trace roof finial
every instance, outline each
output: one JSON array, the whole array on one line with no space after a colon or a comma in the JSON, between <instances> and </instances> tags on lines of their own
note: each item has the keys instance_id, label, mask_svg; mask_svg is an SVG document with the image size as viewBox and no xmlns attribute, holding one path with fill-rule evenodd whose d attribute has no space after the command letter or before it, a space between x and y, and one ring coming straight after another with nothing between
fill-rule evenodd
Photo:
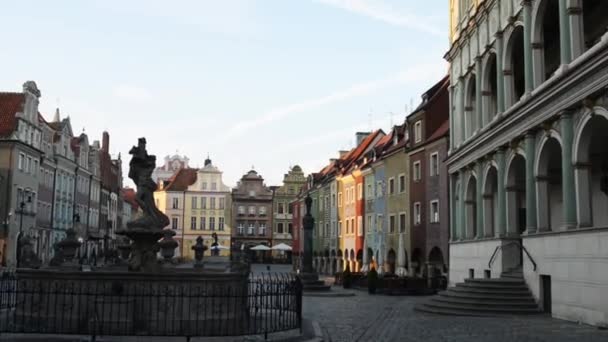
<instances>
[{"instance_id":1,"label":"roof finial","mask_svg":"<svg viewBox=\"0 0 608 342\"><path fill-rule=\"evenodd\" d=\"M53 120L53 122L60 122L60 110L57 106Z\"/></svg>"}]
</instances>

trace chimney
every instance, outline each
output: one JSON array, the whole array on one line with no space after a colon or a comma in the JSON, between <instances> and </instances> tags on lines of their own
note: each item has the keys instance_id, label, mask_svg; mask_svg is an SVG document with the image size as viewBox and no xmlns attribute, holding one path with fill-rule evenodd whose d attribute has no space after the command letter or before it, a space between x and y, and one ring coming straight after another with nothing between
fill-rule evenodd
<instances>
[{"instance_id":1,"label":"chimney","mask_svg":"<svg viewBox=\"0 0 608 342\"><path fill-rule=\"evenodd\" d=\"M52 123L53 122L60 122L60 112L59 108L56 108L55 114L54 115Z\"/></svg>"},{"instance_id":2,"label":"chimney","mask_svg":"<svg viewBox=\"0 0 608 342\"><path fill-rule=\"evenodd\" d=\"M109 153L109 133L106 131L103 132L102 141L102 151Z\"/></svg>"},{"instance_id":3,"label":"chimney","mask_svg":"<svg viewBox=\"0 0 608 342\"><path fill-rule=\"evenodd\" d=\"M339 158L341 158L347 154L348 153L350 152L346 150L340 150L339 153Z\"/></svg>"},{"instance_id":4,"label":"chimney","mask_svg":"<svg viewBox=\"0 0 608 342\"><path fill-rule=\"evenodd\" d=\"M368 132L357 132L356 135L356 146L359 146L363 141L366 138L372 133Z\"/></svg>"},{"instance_id":5,"label":"chimney","mask_svg":"<svg viewBox=\"0 0 608 342\"><path fill-rule=\"evenodd\" d=\"M329 161L330 164L335 162L338 160L334 158L330 158Z\"/></svg>"}]
</instances>

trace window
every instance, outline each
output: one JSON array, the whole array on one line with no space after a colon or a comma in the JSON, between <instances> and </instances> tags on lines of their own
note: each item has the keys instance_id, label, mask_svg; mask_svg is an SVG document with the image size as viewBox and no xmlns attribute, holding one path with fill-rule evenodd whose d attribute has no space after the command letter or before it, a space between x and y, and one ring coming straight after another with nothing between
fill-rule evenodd
<instances>
[{"instance_id":1,"label":"window","mask_svg":"<svg viewBox=\"0 0 608 342\"><path fill-rule=\"evenodd\" d=\"M329 222L326 222L325 225L324 236L327 236L325 237L329 236L330 232Z\"/></svg>"},{"instance_id":2,"label":"window","mask_svg":"<svg viewBox=\"0 0 608 342\"><path fill-rule=\"evenodd\" d=\"M38 160L34 160L32 173L33 173L35 177L37 177L38 167Z\"/></svg>"},{"instance_id":3,"label":"window","mask_svg":"<svg viewBox=\"0 0 608 342\"><path fill-rule=\"evenodd\" d=\"M349 234L350 232L350 220L347 219L346 222L346 234Z\"/></svg>"},{"instance_id":4,"label":"window","mask_svg":"<svg viewBox=\"0 0 608 342\"><path fill-rule=\"evenodd\" d=\"M277 223L277 233L282 234L284 230L284 228L283 223Z\"/></svg>"},{"instance_id":5,"label":"window","mask_svg":"<svg viewBox=\"0 0 608 342\"><path fill-rule=\"evenodd\" d=\"M172 228L173 230L177 230L178 228L178 224L179 222L177 217L173 217L172 220Z\"/></svg>"},{"instance_id":6,"label":"window","mask_svg":"<svg viewBox=\"0 0 608 342\"><path fill-rule=\"evenodd\" d=\"M191 203L192 209L197 209L198 203L198 198L196 197L192 197L191 199Z\"/></svg>"},{"instance_id":7,"label":"window","mask_svg":"<svg viewBox=\"0 0 608 342\"><path fill-rule=\"evenodd\" d=\"M245 210L244 206L239 206L237 212L238 210L238 215L243 215L245 214Z\"/></svg>"},{"instance_id":8,"label":"window","mask_svg":"<svg viewBox=\"0 0 608 342\"><path fill-rule=\"evenodd\" d=\"M363 236L363 227L362 216L358 216L357 219L357 236Z\"/></svg>"},{"instance_id":9,"label":"window","mask_svg":"<svg viewBox=\"0 0 608 342\"><path fill-rule=\"evenodd\" d=\"M216 209L216 199L215 197L211 197L210 200L210 209Z\"/></svg>"},{"instance_id":10,"label":"window","mask_svg":"<svg viewBox=\"0 0 608 342\"><path fill-rule=\"evenodd\" d=\"M413 165L413 169L414 173L413 178L414 176L414 181L420 181L421 179L421 168L420 161L416 161Z\"/></svg>"},{"instance_id":11,"label":"window","mask_svg":"<svg viewBox=\"0 0 608 342\"><path fill-rule=\"evenodd\" d=\"M288 214L293 214L293 208L291 204L288 204L287 206L288 210Z\"/></svg>"},{"instance_id":12,"label":"window","mask_svg":"<svg viewBox=\"0 0 608 342\"><path fill-rule=\"evenodd\" d=\"M196 230L197 226L197 218L195 217L191 217L191 230Z\"/></svg>"},{"instance_id":13,"label":"window","mask_svg":"<svg viewBox=\"0 0 608 342\"><path fill-rule=\"evenodd\" d=\"M421 203L417 202L415 203L414 204L414 222L417 226L418 225L421 223L421 209L420 204Z\"/></svg>"},{"instance_id":14,"label":"window","mask_svg":"<svg viewBox=\"0 0 608 342\"><path fill-rule=\"evenodd\" d=\"M333 208L334 207L336 206L336 195L334 194L332 194L332 200L331 204Z\"/></svg>"},{"instance_id":15,"label":"window","mask_svg":"<svg viewBox=\"0 0 608 342\"><path fill-rule=\"evenodd\" d=\"M357 186L357 199L360 200L363 198L363 192L362 188L363 184L361 183L360 182Z\"/></svg>"},{"instance_id":16,"label":"window","mask_svg":"<svg viewBox=\"0 0 608 342\"><path fill-rule=\"evenodd\" d=\"M370 232L372 228L372 217L373 216L369 215L367 217L367 225L366 223L367 232Z\"/></svg>"},{"instance_id":17,"label":"window","mask_svg":"<svg viewBox=\"0 0 608 342\"><path fill-rule=\"evenodd\" d=\"M352 186L351 189L351 203L355 204L355 196L356 198L355 190L355 186Z\"/></svg>"},{"instance_id":18,"label":"window","mask_svg":"<svg viewBox=\"0 0 608 342\"><path fill-rule=\"evenodd\" d=\"M207 184L208 183L204 182L202 184L202 190L206 190L207 188Z\"/></svg>"},{"instance_id":19,"label":"window","mask_svg":"<svg viewBox=\"0 0 608 342\"><path fill-rule=\"evenodd\" d=\"M278 212L279 214L283 214L284 212L284 203L280 202L278 204Z\"/></svg>"},{"instance_id":20,"label":"window","mask_svg":"<svg viewBox=\"0 0 608 342\"><path fill-rule=\"evenodd\" d=\"M225 218L223 217L219 217L218 220L218 230L220 231L224 231Z\"/></svg>"},{"instance_id":21,"label":"window","mask_svg":"<svg viewBox=\"0 0 608 342\"><path fill-rule=\"evenodd\" d=\"M205 230L206 228L206 219L205 217L201 217L200 220L200 228L201 230Z\"/></svg>"},{"instance_id":22,"label":"window","mask_svg":"<svg viewBox=\"0 0 608 342\"><path fill-rule=\"evenodd\" d=\"M382 185L382 181L378 181L377 183L376 192L377 198L379 198L383 196Z\"/></svg>"},{"instance_id":23,"label":"window","mask_svg":"<svg viewBox=\"0 0 608 342\"><path fill-rule=\"evenodd\" d=\"M265 206L261 206L260 208L259 206L259 215L261 216L265 216L266 214L266 208Z\"/></svg>"},{"instance_id":24,"label":"window","mask_svg":"<svg viewBox=\"0 0 608 342\"><path fill-rule=\"evenodd\" d=\"M390 178L389 181L389 194L392 195L395 193L395 180L394 178Z\"/></svg>"},{"instance_id":25,"label":"window","mask_svg":"<svg viewBox=\"0 0 608 342\"><path fill-rule=\"evenodd\" d=\"M172 201L172 208L174 209L178 209L179 207L179 199L177 198L173 198Z\"/></svg>"},{"instance_id":26,"label":"window","mask_svg":"<svg viewBox=\"0 0 608 342\"><path fill-rule=\"evenodd\" d=\"M342 194L340 191L338 194L338 207L341 207L342 205Z\"/></svg>"},{"instance_id":27,"label":"window","mask_svg":"<svg viewBox=\"0 0 608 342\"><path fill-rule=\"evenodd\" d=\"M342 223L340 220L338 223L338 236L342 236L341 227L342 229Z\"/></svg>"},{"instance_id":28,"label":"window","mask_svg":"<svg viewBox=\"0 0 608 342\"><path fill-rule=\"evenodd\" d=\"M210 217L209 220L209 230L215 230L215 217Z\"/></svg>"},{"instance_id":29,"label":"window","mask_svg":"<svg viewBox=\"0 0 608 342\"><path fill-rule=\"evenodd\" d=\"M237 226L237 229L238 235L243 235L244 233L244 225L243 223L239 223Z\"/></svg>"},{"instance_id":30,"label":"window","mask_svg":"<svg viewBox=\"0 0 608 342\"><path fill-rule=\"evenodd\" d=\"M377 217L376 225L377 229L378 232L382 232L383 215L382 214L378 214Z\"/></svg>"},{"instance_id":31,"label":"window","mask_svg":"<svg viewBox=\"0 0 608 342\"><path fill-rule=\"evenodd\" d=\"M396 224L396 219L395 215L390 215L389 218L389 233L393 233L395 232Z\"/></svg>"},{"instance_id":32,"label":"window","mask_svg":"<svg viewBox=\"0 0 608 342\"><path fill-rule=\"evenodd\" d=\"M266 224L264 223L260 223L259 228L259 232L257 233L261 236L266 235Z\"/></svg>"},{"instance_id":33,"label":"window","mask_svg":"<svg viewBox=\"0 0 608 342\"><path fill-rule=\"evenodd\" d=\"M24 171L25 165L25 158L26 158L25 154L21 153L19 154L18 165L18 169L22 171Z\"/></svg>"},{"instance_id":34,"label":"window","mask_svg":"<svg viewBox=\"0 0 608 342\"><path fill-rule=\"evenodd\" d=\"M255 216L256 211L256 207L254 206L249 206L249 215L251 216Z\"/></svg>"},{"instance_id":35,"label":"window","mask_svg":"<svg viewBox=\"0 0 608 342\"><path fill-rule=\"evenodd\" d=\"M414 126L414 134L415 142L417 143L421 141L422 139L422 132L421 121L417 121Z\"/></svg>"},{"instance_id":36,"label":"window","mask_svg":"<svg viewBox=\"0 0 608 342\"><path fill-rule=\"evenodd\" d=\"M219 198L219 209L223 210L224 208L225 210L225 198Z\"/></svg>"},{"instance_id":37,"label":"window","mask_svg":"<svg viewBox=\"0 0 608 342\"><path fill-rule=\"evenodd\" d=\"M431 154L430 163L430 176L436 176L439 174L438 165L438 153L436 152Z\"/></svg>"},{"instance_id":38,"label":"window","mask_svg":"<svg viewBox=\"0 0 608 342\"><path fill-rule=\"evenodd\" d=\"M203 209L207 209L207 198L205 197L201 197L201 208Z\"/></svg>"},{"instance_id":39,"label":"window","mask_svg":"<svg viewBox=\"0 0 608 342\"><path fill-rule=\"evenodd\" d=\"M288 234L293 234L293 225L292 223L288 223Z\"/></svg>"},{"instance_id":40,"label":"window","mask_svg":"<svg viewBox=\"0 0 608 342\"><path fill-rule=\"evenodd\" d=\"M430 202L430 210L431 208L430 217L430 222L433 223L438 223L439 221L439 210L438 205L439 207L438 200L434 200Z\"/></svg>"},{"instance_id":41,"label":"window","mask_svg":"<svg viewBox=\"0 0 608 342\"><path fill-rule=\"evenodd\" d=\"M399 216L399 231L402 233L404 233L406 228L406 215L405 213L401 213Z\"/></svg>"},{"instance_id":42,"label":"window","mask_svg":"<svg viewBox=\"0 0 608 342\"><path fill-rule=\"evenodd\" d=\"M372 188L372 184L368 184L367 187L366 199L367 198L373 198Z\"/></svg>"},{"instance_id":43,"label":"window","mask_svg":"<svg viewBox=\"0 0 608 342\"><path fill-rule=\"evenodd\" d=\"M217 188L217 183L213 182L212 184L211 182L211 190L216 190Z\"/></svg>"},{"instance_id":44,"label":"window","mask_svg":"<svg viewBox=\"0 0 608 342\"><path fill-rule=\"evenodd\" d=\"M399 175L398 180L399 178L399 193L404 193L405 191L405 175L401 174L403 175Z\"/></svg>"},{"instance_id":45,"label":"window","mask_svg":"<svg viewBox=\"0 0 608 342\"><path fill-rule=\"evenodd\" d=\"M253 223L249 223L248 228L248 235L254 235L254 230L255 228Z\"/></svg>"},{"instance_id":46,"label":"window","mask_svg":"<svg viewBox=\"0 0 608 342\"><path fill-rule=\"evenodd\" d=\"M32 158L28 156L26 160L25 171L25 172L30 173L31 173L32 159Z\"/></svg>"}]
</instances>

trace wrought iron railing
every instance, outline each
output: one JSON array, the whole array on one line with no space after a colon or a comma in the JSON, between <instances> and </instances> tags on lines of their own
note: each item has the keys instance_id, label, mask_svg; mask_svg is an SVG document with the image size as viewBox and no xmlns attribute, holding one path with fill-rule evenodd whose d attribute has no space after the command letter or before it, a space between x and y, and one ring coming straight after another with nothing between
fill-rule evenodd
<instances>
[{"instance_id":1,"label":"wrought iron railing","mask_svg":"<svg viewBox=\"0 0 608 342\"><path fill-rule=\"evenodd\" d=\"M529 253L527 249L519 242L513 241L504 245L500 245L496 247L488 263L488 267L491 269L493 263L497 255L498 251L505 247L512 245L514 245L518 247L522 252L524 252L532 264L533 265L533 269L535 272L537 268L537 264ZM523 266L523 257L521 257L518 266Z\"/></svg>"},{"instance_id":2,"label":"wrought iron railing","mask_svg":"<svg viewBox=\"0 0 608 342\"><path fill-rule=\"evenodd\" d=\"M301 328L302 320L302 286L299 278L289 274L266 274L226 283L218 280L196 282L164 281L148 281L126 278L118 280L74 279L47 277L43 279L24 278L18 273L10 272L0 276L0 333L49 334L103 336L181 336L185 337L212 336L261 335Z\"/></svg>"}]
</instances>

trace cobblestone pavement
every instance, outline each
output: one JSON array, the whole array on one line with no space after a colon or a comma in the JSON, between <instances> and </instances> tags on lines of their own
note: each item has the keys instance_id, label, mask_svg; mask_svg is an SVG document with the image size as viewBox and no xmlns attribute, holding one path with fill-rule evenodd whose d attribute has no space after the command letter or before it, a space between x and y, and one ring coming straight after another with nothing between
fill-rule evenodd
<instances>
[{"instance_id":1,"label":"cobblestone pavement","mask_svg":"<svg viewBox=\"0 0 608 342\"><path fill-rule=\"evenodd\" d=\"M381 341L423 341L427 342L442 341L456 342L463 341L469 342L484 341L498 342L503 341L515 342L524 341L578 342L587 341L608 341L608 331L544 316L522 316L515 318L485 318L432 315L413 311L413 305L429 297L417 297L371 296L364 292L358 290L355 297L333 298L304 297L303 303L304 317L319 322L323 330L325 341L337 342L342 341L354 342Z\"/></svg>"}]
</instances>

